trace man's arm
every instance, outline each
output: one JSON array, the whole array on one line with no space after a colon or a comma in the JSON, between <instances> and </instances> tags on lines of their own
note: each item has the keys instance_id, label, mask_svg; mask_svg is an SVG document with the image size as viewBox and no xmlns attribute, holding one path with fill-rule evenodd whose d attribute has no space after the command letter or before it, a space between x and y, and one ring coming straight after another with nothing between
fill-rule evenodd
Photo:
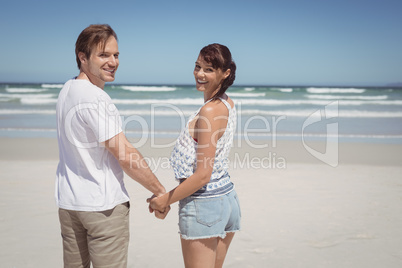
<instances>
[{"instance_id":1,"label":"man's arm","mask_svg":"<svg viewBox=\"0 0 402 268\"><path fill-rule=\"evenodd\" d=\"M138 150L133 147L122 132L119 133L119 134L108 140L104 142L104 145L110 153L112 153L118 161L124 172L147 189L157 196L163 195L166 191L149 167L145 160Z\"/></svg>"}]
</instances>

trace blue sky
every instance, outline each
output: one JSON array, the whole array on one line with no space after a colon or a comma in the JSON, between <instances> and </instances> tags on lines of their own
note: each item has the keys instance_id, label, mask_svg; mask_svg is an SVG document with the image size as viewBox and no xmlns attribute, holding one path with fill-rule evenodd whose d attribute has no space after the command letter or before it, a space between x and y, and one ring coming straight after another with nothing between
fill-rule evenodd
<instances>
[{"instance_id":1,"label":"blue sky","mask_svg":"<svg viewBox=\"0 0 402 268\"><path fill-rule=\"evenodd\" d=\"M3 3L1 8L0 29L2 35L0 45L1 51L0 82L63 82L78 74L74 52L74 44L79 33L90 24L107 23L113 27L119 37L120 64L115 83L152 84L193 84L192 68L200 49L207 44L217 42L228 46L238 67L235 85L304 85L343 86L354 85L375 86L402 82L402 1L398 0L310 0L268 0L160 1L147 0L139 1L49 1L15 0Z\"/></svg>"}]
</instances>

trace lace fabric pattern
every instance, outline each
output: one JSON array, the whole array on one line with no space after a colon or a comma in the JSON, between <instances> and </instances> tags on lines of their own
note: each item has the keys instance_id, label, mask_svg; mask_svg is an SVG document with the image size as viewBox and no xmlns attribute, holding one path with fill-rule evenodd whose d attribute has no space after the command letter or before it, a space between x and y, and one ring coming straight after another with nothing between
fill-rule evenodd
<instances>
[{"instance_id":1,"label":"lace fabric pattern","mask_svg":"<svg viewBox=\"0 0 402 268\"><path fill-rule=\"evenodd\" d=\"M192 195L199 197L207 197L221 195L225 194L231 191L234 187L231 181L228 172L228 158L231 147L233 143L233 138L236 125L236 110L234 106L233 109L226 100L222 99L220 100L225 104L229 111L228 122L224 133L218 141L217 143L214 164L210 182L204 186ZM178 138L171 154L170 162L175 174L175 178L179 180L181 179L190 177L195 171L197 167L196 154L198 144L189 133L189 122L191 122L199 112L202 107L200 107L189 119L185 127Z\"/></svg>"}]
</instances>

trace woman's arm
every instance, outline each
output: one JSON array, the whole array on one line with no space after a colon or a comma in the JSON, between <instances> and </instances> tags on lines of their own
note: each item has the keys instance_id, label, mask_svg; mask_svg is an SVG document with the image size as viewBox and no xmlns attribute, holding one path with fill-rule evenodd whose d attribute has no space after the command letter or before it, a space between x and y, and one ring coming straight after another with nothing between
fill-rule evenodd
<instances>
[{"instance_id":1,"label":"woman's arm","mask_svg":"<svg viewBox=\"0 0 402 268\"><path fill-rule=\"evenodd\" d=\"M222 116L223 115L228 115L228 111L224 104L220 102L210 102L201 108L195 127L194 136L198 141L197 153L197 167L195 172L178 186L169 192L157 198L149 199L150 204L152 209L163 211L164 208L192 194L209 182L212 173L215 157L216 145L218 140L222 135L226 128L228 116Z\"/></svg>"}]
</instances>

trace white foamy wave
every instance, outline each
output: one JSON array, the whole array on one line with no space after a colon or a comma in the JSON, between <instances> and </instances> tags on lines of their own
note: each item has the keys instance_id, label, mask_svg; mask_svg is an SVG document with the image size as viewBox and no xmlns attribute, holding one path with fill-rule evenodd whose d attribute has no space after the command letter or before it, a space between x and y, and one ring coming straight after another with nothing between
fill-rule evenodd
<instances>
[{"instance_id":1,"label":"white foamy wave","mask_svg":"<svg viewBox=\"0 0 402 268\"><path fill-rule=\"evenodd\" d=\"M32 114L42 114L47 115L56 114L56 110L35 110L31 109L27 110L19 109L0 109L0 114L3 115L9 115Z\"/></svg>"},{"instance_id":2,"label":"white foamy wave","mask_svg":"<svg viewBox=\"0 0 402 268\"><path fill-rule=\"evenodd\" d=\"M152 92L158 92L158 91L162 92L175 91L176 89L176 87L158 86L121 86L122 89L131 91L136 92L145 91Z\"/></svg>"},{"instance_id":3,"label":"white foamy wave","mask_svg":"<svg viewBox=\"0 0 402 268\"><path fill-rule=\"evenodd\" d=\"M57 103L57 99L43 98L44 99L38 98L21 98L20 101L22 104L31 105L36 105L51 104L55 104Z\"/></svg>"},{"instance_id":4,"label":"white foamy wave","mask_svg":"<svg viewBox=\"0 0 402 268\"><path fill-rule=\"evenodd\" d=\"M402 135L376 135L354 134L331 134L333 135L326 133L302 133L304 134L296 133L276 133L275 135L278 137L294 137L315 138L343 138L347 139L349 138L356 139L354 138L363 139L401 139ZM246 135L243 134L239 136L243 136L248 135L250 136L270 136L270 134L264 133L251 133L251 135L250 135L248 131Z\"/></svg>"},{"instance_id":5,"label":"white foamy wave","mask_svg":"<svg viewBox=\"0 0 402 268\"><path fill-rule=\"evenodd\" d=\"M48 104L52 104L57 102L57 98L53 98L57 95L53 94L1 94L0 92L0 100L3 101L19 100L22 104L26 104L30 105L31 104L35 105Z\"/></svg>"},{"instance_id":6,"label":"white foamy wave","mask_svg":"<svg viewBox=\"0 0 402 268\"><path fill-rule=\"evenodd\" d=\"M341 110L339 111L339 115L340 117L349 118L402 118L402 112L386 112L370 111L350 110Z\"/></svg>"},{"instance_id":7,"label":"white foamy wave","mask_svg":"<svg viewBox=\"0 0 402 268\"><path fill-rule=\"evenodd\" d=\"M49 132L47 131L53 132L57 131L56 129L46 128L0 128L0 131L22 131L27 132L25 131L40 132Z\"/></svg>"},{"instance_id":8,"label":"white foamy wave","mask_svg":"<svg viewBox=\"0 0 402 268\"><path fill-rule=\"evenodd\" d=\"M21 104L26 105L37 105L48 104L52 104L57 102L57 99L53 98L56 94L0 94L0 102L19 101Z\"/></svg>"},{"instance_id":9,"label":"white foamy wave","mask_svg":"<svg viewBox=\"0 0 402 268\"><path fill-rule=\"evenodd\" d=\"M290 105L301 105L305 104L318 105L324 105L328 104L328 101L312 100L289 100L269 99L233 99L234 102L239 105L252 105L269 106Z\"/></svg>"},{"instance_id":10,"label":"white foamy wave","mask_svg":"<svg viewBox=\"0 0 402 268\"><path fill-rule=\"evenodd\" d=\"M312 99L318 99L335 100L339 100L343 99L350 100L356 99L354 100L383 100L388 99L388 96L386 95L374 96L349 96L331 95L305 95L307 98Z\"/></svg>"},{"instance_id":11,"label":"white foamy wave","mask_svg":"<svg viewBox=\"0 0 402 268\"><path fill-rule=\"evenodd\" d=\"M305 104L318 105L324 105L328 104L328 101L312 100L288 100L268 99L235 99L233 100L236 104L243 105L255 105L266 106L273 105L271 106L286 105L301 105Z\"/></svg>"},{"instance_id":12,"label":"white foamy wave","mask_svg":"<svg viewBox=\"0 0 402 268\"><path fill-rule=\"evenodd\" d=\"M51 98L57 96L54 94L16 94L0 93L0 97L3 98L15 99L28 98Z\"/></svg>"},{"instance_id":13,"label":"white foamy wave","mask_svg":"<svg viewBox=\"0 0 402 268\"><path fill-rule=\"evenodd\" d=\"M31 93L47 91L47 89L43 89L27 88L6 88L6 91L10 93Z\"/></svg>"},{"instance_id":14,"label":"white foamy wave","mask_svg":"<svg viewBox=\"0 0 402 268\"><path fill-rule=\"evenodd\" d=\"M268 106L291 105L289 106L300 105L312 105L323 106L327 105L332 102L328 100L311 99L309 100L296 100L298 99L291 100L269 99L250 99L241 98L232 100L238 105L247 105ZM159 104L182 105L202 105L205 101L201 98L183 98L181 99L113 99L113 103L117 104L126 105L142 105ZM374 105L402 105L402 100L359 100L338 100L338 104L344 106L350 105L351 106L356 106L369 104Z\"/></svg>"},{"instance_id":15,"label":"white foamy wave","mask_svg":"<svg viewBox=\"0 0 402 268\"><path fill-rule=\"evenodd\" d=\"M391 105L402 105L402 100L388 100L390 101L384 100L371 100L363 101L345 100L340 100L339 103L341 105L352 105L350 106L357 105L363 105L367 104L372 105L386 105L384 106Z\"/></svg>"},{"instance_id":16,"label":"white foamy wave","mask_svg":"<svg viewBox=\"0 0 402 268\"><path fill-rule=\"evenodd\" d=\"M190 110L172 109L165 110L167 109L161 110L155 109L149 110L121 110L119 111L120 115L125 116L152 116L150 115L157 116L170 116L177 117L184 116L186 117L194 113L194 110Z\"/></svg>"},{"instance_id":17,"label":"white foamy wave","mask_svg":"<svg viewBox=\"0 0 402 268\"><path fill-rule=\"evenodd\" d=\"M41 87L44 88L62 88L63 86L63 84L42 84Z\"/></svg>"},{"instance_id":18,"label":"white foamy wave","mask_svg":"<svg viewBox=\"0 0 402 268\"><path fill-rule=\"evenodd\" d=\"M313 111L311 110L270 110L272 111L253 109L243 109L241 110L237 110L238 115L242 116L243 115L251 115L272 116L277 116L296 117L307 117L313 113Z\"/></svg>"},{"instance_id":19,"label":"white foamy wave","mask_svg":"<svg viewBox=\"0 0 402 268\"><path fill-rule=\"evenodd\" d=\"M230 92L226 92L228 96L233 97L263 97L267 94L263 93L244 93Z\"/></svg>"},{"instance_id":20,"label":"white foamy wave","mask_svg":"<svg viewBox=\"0 0 402 268\"><path fill-rule=\"evenodd\" d=\"M362 93L366 91L365 89L347 88L307 88L306 91L310 93L316 94L327 93Z\"/></svg>"},{"instance_id":21,"label":"white foamy wave","mask_svg":"<svg viewBox=\"0 0 402 268\"><path fill-rule=\"evenodd\" d=\"M267 99L236 99L232 100L237 104L246 105L262 105L260 106L269 105L275 106L282 105L315 105L324 106L329 104L328 100L289 100ZM356 106L369 104L372 105L402 105L402 100L388 100L390 101L382 100L339 100L337 104L344 106L350 105L351 106Z\"/></svg>"},{"instance_id":22,"label":"white foamy wave","mask_svg":"<svg viewBox=\"0 0 402 268\"><path fill-rule=\"evenodd\" d=\"M246 91L253 91L256 89L253 87L247 87L243 89Z\"/></svg>"},{"instance_id":23,"label":"white foamy wave","mask_svg":"<svg viewBox=\"0 0 402 268\"><path fill-rule=\"evenodd\" d=\"M195 112L192 110L185 110L174 107L163 107L164 109L157 108L147 110L135 109L127 110L123 109L119 110L121 116L131 116L135 115L142 116L169 116L178 117L183 116L187 117ZM340 110L337 112L333 110L326 113L327 116L333 116L343 118L402 118L402 112L377 112L371 111L349 110ZM270 116L305 117L312 115L317 110L272 110L272 111L253 109L238 109L237 112L239 116L246 115L251 116L253 115ZM0 109L0 115L8 115L35 114L52 115L56 113L56 110L50 109L39 110L31 109Z\"/></svg>"},{"instance_id":24,"label":"white foamy wave","mask_svg":"<svg viewBox=\"0 0 402 268\"><path fill-rule=\"evenodd\" d=\"M172 135L176 136L180 134L180 131L159 131L161 130L153 131L147 131L146 129L142 130L133 130L128 129L124 130L124 131L126 135L133 134L135 134L143 136L150 135L156 135L154 134L161 135Z\"/></svg>"},{"instance_id":25,"label":"white foamy wave","mask_svg":"<svg viewBox=\"0 0 402 268\"><path fill-rule=\"evenodd\" d=\"M354 134L342 134L330 135L326 133L303 133L303 135L299 133L275 133L276 137L294 137L315 138L326 138L330 137L335 138L346 138L373 139L402 139L402 135L376 135ZM134 134L143 136L146 135L167 135L176 136L180 134L180 131L176 131L158 130L149 131L145 129L141 130L136 130L126 129L124 131L126 135L134 135ZM54 128L0 128L0 131L15 132L13 131L32 132L40 132L44 133L49 132L54 132L58 131ZM236 137L243 137L245 136L250 137L255 136L268 137L272 135L271 133L262 133L254 132L256 133L249 132L245 133L237 132L235 134Z\"/></svg>"},{"instance_id":26,"label":"white foamy wave","mask_svg":"<svg viewBox=\"0 0 402 268\"><path fill-rule=\"evenodd\" d=\"M150 109L146 110L136 109L120 110L120 114L123 116L130 116L134 115L141 116L163 116L178 117L182 116L187 117L194 113L194 110L181 109L177 107L157 107ZM330 117L351 118L402 118L402 112L377 112L371 111L349 110L330 110L326 112L326 116ZM306 118L312 115L316 110L312 109L288 110L271 110L271 111L255 109L238 109L237 112L239 116L251 116L255 115L266 116L275 116L298 117L304 117Z\"/></svg>"},{"instance_id":27,"label":"white foamy wave","mask_svg":"<svg viewBox=\"0 0 402 268\"><path fill-rule=\"evenodd\" d=\"M113 103L118 104L130 105L133 104L143 105L154 104L161 104L182 105L202 105L204 101L202 98L196 98L198 99L192 98L185 98L181 99L112 99Z\"/></svg>"},{"instance_id":28,"label":"white foamy wave","mask_svg":"<svg viewBox=\"0 0 402 268\"><path fill-rule=\"evenodd\" d=\"M402 112L377 112L371 111L349 110L340 110L338 111L332 110L326 112L326 116L331 117L331 116L335 117L346 118L402 118ZM238 110L238 115L252 115L273 116L277 116L298 117L308 117L312 115L316 110L275 110L271 111L254 109L255 110L250 109L246 110Z\"/></svg>"},{"instance_id":29,"label":"white foamy wave","mask_svg":"<svg viewBox=\"0 0 402 268\"><path fill-rule=\"evenodd\" d=\"M272 90L277 91L279 91L285 93L289 93L293 92L293 89L291 88L272 88Z\"/></svg>"}]
</instances>

